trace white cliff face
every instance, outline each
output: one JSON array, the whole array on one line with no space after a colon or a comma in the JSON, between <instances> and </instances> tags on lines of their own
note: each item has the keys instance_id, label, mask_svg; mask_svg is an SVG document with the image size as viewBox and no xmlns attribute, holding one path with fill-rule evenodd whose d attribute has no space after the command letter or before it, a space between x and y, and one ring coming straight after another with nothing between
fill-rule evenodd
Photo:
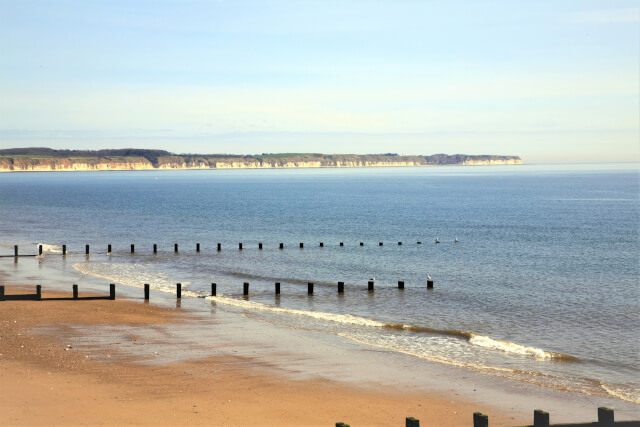
<instances>
[{"instance_id":1,"label":"white cliff face","mask_svg":"<svg viewBox=\"0 0 640 427\"><path fill-rule=\"evenodd\" d=\"M78 158L0 158L0 172L37 171L87 171L158 170L215 169L248 169L297 168L346 167L399 167L449 165L513 165L524 164L519 157L509 156L464 156L459 158L452 156L444 161L439 158L437 162L424 157L414 156L373 156L341 155L339 156L314 156L310 158L293 157L289 158L265 158L261 159L251 158L210 158L186 159L180 156L160 157L156 166L143 157L100 158L96 157Z\"/></svg>"}]
</instances>

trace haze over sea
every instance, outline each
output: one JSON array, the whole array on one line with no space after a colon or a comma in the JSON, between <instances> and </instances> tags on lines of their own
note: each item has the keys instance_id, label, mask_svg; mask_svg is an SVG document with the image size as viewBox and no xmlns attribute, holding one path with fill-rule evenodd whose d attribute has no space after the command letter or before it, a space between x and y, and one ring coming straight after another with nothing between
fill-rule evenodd
<instances>
[{"instance_id":1,"label":"haze over sea","mask_svg":"<svg viewBox=\"0 0 640 427\"><path fill-rule=\"evenodd\" d=\"M242 312L249 318L285 327L316 330L425 359L551 387L640 403L640 351L638 338L640 305L640 185L638 164L467 167L174 171L158 172L18 173L0 175L0 245L20 244L22 252L35 252L35 244L45 244L44 263L57 266L62 243L71 251L66 258L79 272L136 288L148 283L156 290L175 293L175 282L183 283L183 298L209 295L211 281L218 283L217 305L225 310ZM242 282L250 282L250 298L242 297ZM426 290L427 274L436 282L434 290ZM375 293L367 293L367 282L375 277ZM345 282L345 295L337 295L337 281ZM282 296L274 296L274 282L281 282ZM307 282L315 283L315 295L307 296ZM84 244L91 244L91 257L84 256ZM398 280L405 281L405 290L396 289ZM113 244L113 253L106 254L107 244ZM151 252L155 242L160 252Z\"/></svg>"}]
</instances>

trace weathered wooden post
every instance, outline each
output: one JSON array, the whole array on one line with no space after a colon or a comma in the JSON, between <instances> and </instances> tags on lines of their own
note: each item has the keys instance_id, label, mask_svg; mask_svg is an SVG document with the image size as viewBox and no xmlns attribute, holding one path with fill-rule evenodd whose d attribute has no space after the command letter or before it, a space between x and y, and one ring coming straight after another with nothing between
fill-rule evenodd
<instances>
[{"instance_id":1,"label":"weathered wooden post","mask_svg":"<svg viewBox=\"0 0 640 427\"><path fill-rule=\"evenodd\" d=\"M153 244L153 253L156 254L157 254L158 251L157 244Z\"/></svg>"},{"instance_id":2,"label":"weathered wooden post","mask_svg":"<svg viewBox=\"0 0 640 427\"><path fill-rule=\"evenodd\" d=\"M216 296L217 294L217 284L215 283L211 283L211 296Z\"/></svg>"},{"instance_id":3,"label":"weathered wooden post","mask_svg":"<svg viewBox=\"0 0 640 427\"><path fill-rule=\"evenodd\" d=\"M279 249L284 249L284 244L283 243L279 243Z\"/></svg>"},{"instance_id":4,"label":"weathered wooden post","mask_svg":"<svg viewBox=\"0 0 640 427\"><path fill-rule=\"evenodd\" d=\"M488 416L483 414L479 412L475 412L474 414L473 412L473 423L474 427L488 427Z\"/></svg>"},{"instance_id":5,"label":"weathered wooden post","mask_svg":"<svg viewBox=\"0 0 640 427\"><path fill-rule=\"evenodd\" d=\"M403 244L402 243L400 240L398 243L399 246Z\"/></svg>"},{"instance_id":6,"label":"weathered wooden post","mask_svg":"<svg viewBox=\"0 0 640 427\"><path fill-rule=\"evenodd\" d=\"M434 284L433 280L427 280L427 289L433 289L434 285Z\"/></svg>"},{"instance_id":7,"label":"weathered wooden post","mask_svg":"<svg viewBox=\"0 0 640 427\"><path fill-rule=\"evenodd\" d=\"M344 282L338 282L338 293L344 293Z\"/></svg>"},{"instance_id":8,"label":"weathered wooden post","mask_svg":"<svg viewBox=\"0 0 640 427\"><path fill-rule=\"evenodd\" d=\"M19 253L18 246L19 245L14 245L14 256L16 257L20 256L17 254Z\"/></svg>"},{"instance_id":9,"label":"weathered wooden post","mask_svg":"<svg viewBox=\"0 0 640 427\"><path fill-rule=\"evenodd\" d=\"M262 250L263 248L263 244L261 241L258 245L259 250Z\"/></svg>"},{"instance_id":10,"label":"weathered wooden post","mask_svg":"<svg viewBox=\"0 0 640 427\"><path fill-rule=\"evenodd\" d=\"M116 296L116 293L115 284L110 284L110 297L108 297L112 300L115 300Z\"/></svg>"},{"instance_id":11,"label":"weathered wooden post","mask_svg":"<svg viewBox=\"0 0 640 427\"><path fill-rule=\"evenodd\" d=\"M322 242L320 242L319 245L320 247L324 247L324 243Z\"/></svg>"},{"instance_id":12,"label":"weathered wooden post","mask_svg":"<svg viewBox=\"0 0 640 427\"><path fill-rule=\"evenodd\" d=\"M221 243L217 243L217 251L221 251Z\"/></svg>"},{"instance_id":13,"label":"weathered wooden post","mask_svg":"<svg viewBox=\"0 0 640 427\"><path fill-rule=\"evenodd\" d=\"M66 255L67 249L65 244L63 244L62 247L62 255Z\"/></svg>"},{"instance_id":14,"label":"weathered wooden post","mask_svg":"<svg viewBox=\"0 0 640 427\"><path fill-rule=\"evenodd\" d=\"M308 295L312 295L314 291L314 284L310 282L308 284Z\"/></svg>"},{"instance_id":15,"label":"weathered wooden post","mask_svg":"<svg viewBox=\"0 0 640 427\"><path fill-rule=\"evenodd\" d=\"M177 299L181 299L181 283L177 283L176 286L177 293L176 296L177 294Z\"/></svg>"},{"instance_id":16,"label":"weathered wooden post","mask_svg":"<svg viewBox=\"0 0 640 427\"><path fill-rule=\"evenodd\" d=\"M73 298L74 300L78 300L78 285L76 284L74 284L72 285L73 289Z\"/></svg>"},{"instance_id":17,"label":"weathered wooden post","mask_svg":"<svg viewBox=\"0 0 640 427\"><path fill-rule=\"evenodd\" d=\"M419 427L420 425L419 420L412 417L407 417L405 426L408 427Z\"/></svg>"},{"instance_id":18,"label":"weathered wooden post","mask_svg":"<svg viewBox=\"0 0 640 427\"><path fill-rule=\"evenodd\" d=\"M144 298L145 300L149 300L150 298L150 285L148 284L144 284Z\"/></svg>"},{"instance_id":19,"label":"weathered wooden post","mask_svg":"<svg viewBox=\"0 0 640 427\"><path fill-rule=\"evenodd\" d=\"M549 415L547 412L537 409L538 410L534 410L534 424L533 422L534 427L549 427L549 421L550 423Z\"/></svg>"},{"instance_id":20,"label":"weathered wooden post","mask_svg":"<svg viewBox=\"0 0 640 427\"><path fill-rule=\"evenodd\" d=\"M379 242L379 246L383 246L383 242Z\"/></svg>"},{"instance_id":21,"label":"weathered wooden post","mask_svg":"<svg viewBox=\"0 0 640 427\"><path fill-rule=\"evenodd\" d=\"M614 425L614 410L606 407L598 407L598 422L600 426L604 426L609 427Z\"/></svg>"},{"instance_id":22,"label":"weathered wooden post","mask_svg":"<svg viewBox=\"0 0 640 427\"><path fill-rule=\"evenodd\" d=\"M5 301L5 287L4 285L0 285L0 301Z\"/></svg>"},{"instance_id":23,"label":"weathered wooden post","mask_svg":"<svg viewBox=\"0 0 640 427\"><path fill-rule=\"evenodd\" d=\"M41 285L36 285L36 300L41 301L42 299L42 289Z\"/></svg>"},{"instance_id":24,"label":"weathered wooden post","mask_svg":"<svg viewBox=\"0 0 640 427\"><path fill-rule=\"evenodd\" d=\"M178 245L176 242L174 245L174 252L178 252L179 251L178 249Z\"/></svg>"},{"instance_id":25,"label":"weathered wooden post","mask_svg":"<svg viewBox=\"0 0 640 427\"><path fill-rule=\"evenodd\" d=\"M280 282L276 282L275 285L275 293L276 295L280 295L281 291L280 286Z\"/></svg>"},{"instance_id":26,"label":"weathered wooden post","mask_svg":"<svg viewBox=\"0 0 640 427\"><path fill-rule=\"evenodd\" d=\"M39 255L42 255L43 253L43 245L39 245L38 249L39 253Z\"/></svg>"},{"instance_id":27,"label":"weathered wooden post","mask_svg":"<svg viewBox=\"0 0 640 427\"><path fill-rule=\"evenodd\" d=\"M374 281L368 281L368 291L370 292L374 292Z\"/></svg>"},{"instance_id":28,"label":"weathered wooden post","mask_svg":"<svg viewBox=\"0 0 640 427\"><path fill-rule=\"evenodd\" d=\"M343 247L344 246L344 242L340 242L339 246Z\"/></svg>"},{"instance_id":29,"label":"weathered wooden post","mask_svg":"<svg viewBox=\"0 0 640 427\"><path fill-rule=\"evenodd\" d=\"M130 253L135 253L135 244L130 244ZM154 253L157 253L157 246L158 245L154 244Z\"/></svg>"},{"instance_id":30,"label":"weathered wooden post","mask_svg":"<svg viewBox=\"0 0 640 427\"><path fill-rule=\"evenodd\" d=\"M364 246L364 243L362 242L360 242L360 246Z\"/></svg>"},{"instance_id":31,"label":"weathered wooden post","mask_svg":"<svg viewBox=\"0 0 640 427\"><path fill-rule=\"evenodd\" d=\"M423 243L421 241L417 241L417 244L420 245Z\"/></svg>"},{"instance_id":32,"label":"weathered wooden post","mask_svg":"<svg viewBox=\"0 0 640 427\"><path fill-rule=\"evenodd\" d=\"M200 252L200 243L196 243L196 252Z\"/></svg>"},{"instance_id":33,"label":"weathered wooden post","mask_svg":"<svg viewBox=\"0 0 640 427\"><path fill-rule=\"evenodd\" d=\"M107 253L111 253L112 251L112 245L110 244L108 244Z\"/></svg>"},{"instance_id":34,"label":"weathered wooden post","mask_svg":"<svg viewBox=\"0 0 640 427\"><path fill-rule=\"evenodd\" d=\"M90 247L87 243L87 245L85 245L85 254L88 255L89 255L90 251Z\"/></svg>"},{"instance_id":35,"label":"weathered wooden post","mask_svg":"<svg viewBox=\"0 0 640 427\"><path fill-rule=\"evenodd\" d=\"M304 244L301 242L299 245L299 246L301 249L304 248Z\"/></svg>"},{"instance_id":36,"label":"weathered wooden post","mask_svg":"<svg viewBox=\"0 0 640 427\"><path fill-rule=\"evenodd\" d=\"M249 284L248 282L244 282L243 285L243 294L244 296L248 296L249 294Z\"/></svg>"},{"instance_id":37,"label":"weathered wooden post","mask_svg":"<svg viewBox=\"0 0 640 427\"><path fill-rule=\"evenodd\" d=\"M242 250L243 249L242 244L243 243L239 243L239 250Z\"/></svg>"}]
</instances>

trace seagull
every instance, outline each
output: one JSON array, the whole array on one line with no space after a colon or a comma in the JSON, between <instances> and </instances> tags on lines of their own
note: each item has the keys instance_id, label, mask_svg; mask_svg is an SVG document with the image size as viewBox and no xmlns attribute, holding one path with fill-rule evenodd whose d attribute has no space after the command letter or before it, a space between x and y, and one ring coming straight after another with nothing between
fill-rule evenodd
<instances>
[{"instance_id":1,"label":"seagull","mask_svg":"<svg viewBox=\"0 0 640 427\"><path fill-rule=\"evenodd\" d=\"M457 243L459 241L457 237L455 237L454 242L455 243Z\"/></svg>"},{"instance_id":2,"label":"seagull","mask_svg":"<svg viewBox=\"0 0 640 427\"><path fill-rule=\"evenodd\" d=\"M440 243L439 239L440 238L436 237L435 241L436 245L438 243Z\"/></svg>"},{"instance_id":3,"label":"seagull","mask_svg":"<svg viewBox=\"0 0 640 427\"><path fill-rule=\"evenodd\" d=\"M371 281L375 281L375 276L369 279Z\"/></svg>"},{"instance_id":4,"label":"seagull","mask_svg":"<svg viewBox=\"0 0 640 427\"><path fill-rule=\"evenodd\" d=\"M431 276L428 274L427 277L428 280L432 280Z\"/></svg>"}]
</instances>

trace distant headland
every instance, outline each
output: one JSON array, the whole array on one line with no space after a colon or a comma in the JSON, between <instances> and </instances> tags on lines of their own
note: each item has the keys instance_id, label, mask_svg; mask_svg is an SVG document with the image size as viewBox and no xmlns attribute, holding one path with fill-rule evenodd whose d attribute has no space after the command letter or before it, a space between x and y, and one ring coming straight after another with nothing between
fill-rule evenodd
<instances>
[{"instance_id":1,"label":"distant headland","mask_svg":"<svg viewBox=\"0 0 640 427\"><path fill-rule=\"evenodd\" d=\"M523 163L519 156L446 154L404 156L392 153L364 155L348 154L288 153L264 153L260 155L202 154L175 154L162 150L140 149L72 150L56 150L48 148L25 148L0 149L0 172L41 171L94 171L117 170L170 170L193 169L246 169L345 167L378 167L456 165L515 165Z\"/></svg>"}]
</instances>

